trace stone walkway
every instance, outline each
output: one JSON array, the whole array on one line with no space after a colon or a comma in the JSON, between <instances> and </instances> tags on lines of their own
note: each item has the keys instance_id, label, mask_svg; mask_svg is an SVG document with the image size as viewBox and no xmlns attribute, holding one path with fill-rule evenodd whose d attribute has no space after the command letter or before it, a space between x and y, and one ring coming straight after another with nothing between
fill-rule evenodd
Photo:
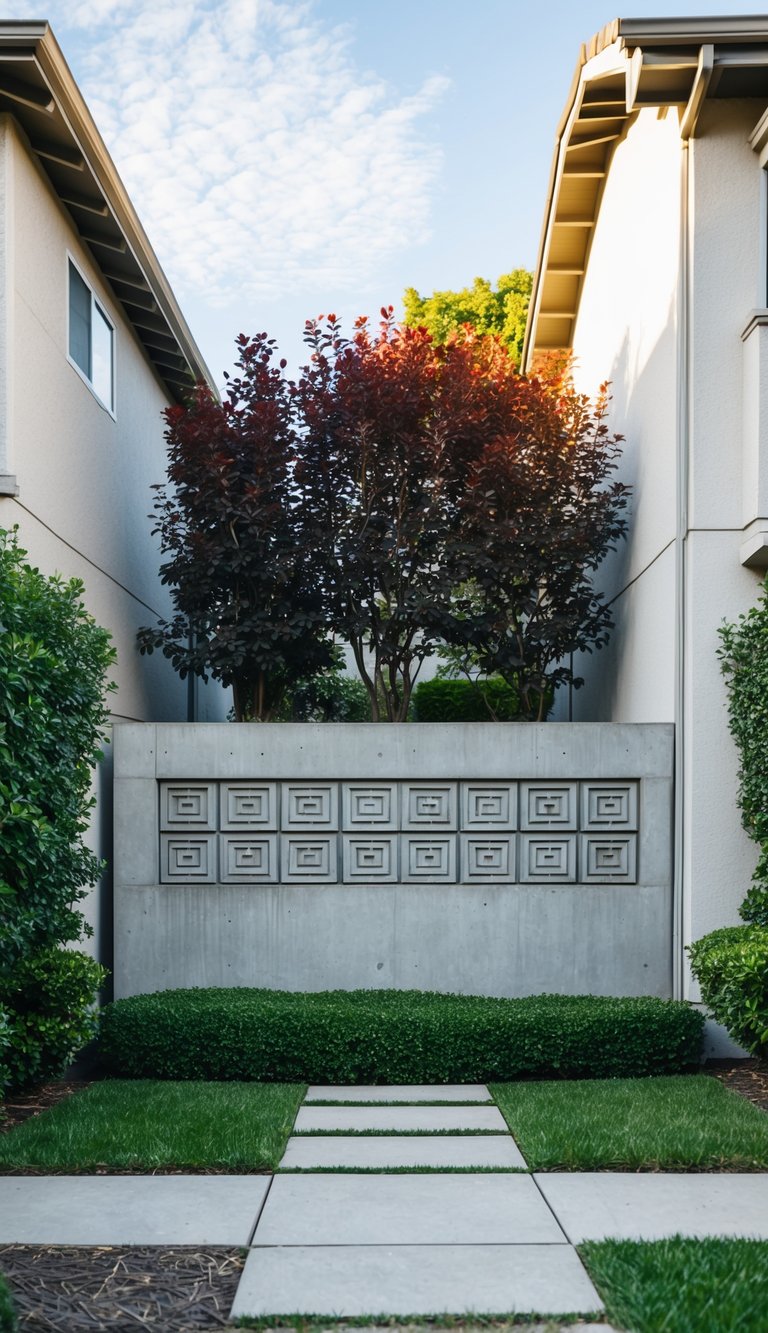
<instances>
[{"instance_id":1,"label":"stone walkway","mask_svg":"<svg viewBox=\"0 0 768 1333\"><path fill-rule=\"evenodd\" d=\"M327 1317L459 1314L594 1314L603 1308L573 1245L609 1236L653 1239L670 1235L742 1235L768 1239L768 1182L765 1175L578 1173L531 1173L484 1086L339 1088L310 1087L276 1176L0 1177L0 1243L68 1245L220 1245L249 1247L231 1317L314 1314Z\"/></svg>"}]
</instances>

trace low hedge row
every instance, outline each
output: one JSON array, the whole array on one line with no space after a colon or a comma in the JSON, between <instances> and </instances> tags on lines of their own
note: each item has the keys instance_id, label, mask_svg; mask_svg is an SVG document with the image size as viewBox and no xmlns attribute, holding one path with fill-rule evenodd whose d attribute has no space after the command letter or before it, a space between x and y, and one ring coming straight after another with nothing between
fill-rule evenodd
<instances>
[{"instance_id":1,"label":"low hedge row","mask_svg":"<svg viewBox=\"0 0 768 1333\"><path fill-rule=\"evenodd\" d=\"M519 718L520 704L518 692L501 678L493 677L476 684L468 680L437 678L417 684L412 697L413 717L416 722L487 722L492 720L509 721Z\"/></svg>"},{"instance_id":2,"label":"low hedge row","mask_svg":"<svg viewBox=\"0 0 768 1333\"><path fill-rule=\"evenodd\" d=\"M511 999L400 991L297 993L242 988L175 990L123 999L106 1006L101 1015L101 1054L110 1073L131 1078L149 1078L344 1083L506 1081L520 1076L589 1078L644 1076L679 1072L698 1063L704 1019L685 1004L657 999L548 995Z\"/></svg>"},{"instance_id":3,"label":"low hedge row","mask_svg":"<svg viewBox=\"0 0 768 1333\"><path fill-rule=\"evenodd\" d=\"M699 982L703 1000L710 1008L714 1018L724 1026L735 1040L754 1054L763 1055L768 1051L768 929L757 924L722 928L711 933L689 946L692 972Z\"/></svg>"}]
</instances>

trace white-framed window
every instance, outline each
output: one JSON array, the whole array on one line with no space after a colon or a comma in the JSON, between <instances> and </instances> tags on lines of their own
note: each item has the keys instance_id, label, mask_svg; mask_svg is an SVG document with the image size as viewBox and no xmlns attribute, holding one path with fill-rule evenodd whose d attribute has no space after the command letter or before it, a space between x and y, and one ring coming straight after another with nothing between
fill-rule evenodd
<instances>
[{"instance_id":1,"label":"white-framed window","mask_svg":"<svg viewBox=\"0 0 768 1333\"><path fill-rule=\"evenodd\" d=\"M68 254L68 359L88 385L100 403L113 417L115 413L115 330L104 309L72 257Z\"/></svg>"}]
</instances>

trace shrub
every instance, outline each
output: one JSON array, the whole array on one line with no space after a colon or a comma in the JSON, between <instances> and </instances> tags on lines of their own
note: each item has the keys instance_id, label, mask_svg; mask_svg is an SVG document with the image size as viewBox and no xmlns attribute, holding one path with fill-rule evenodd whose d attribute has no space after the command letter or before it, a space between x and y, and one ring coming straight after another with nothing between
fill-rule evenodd
<instances>
[{"instance_id":1,"label":"shrub","mask_svg":"<svg viewBox=\"0 0 768 1333\"><path fill-rule=\"evenodd\" d=\"M519 716L520 710L518 692L501 678L492 678L477 682L465 680L437 678L419 684L413 693L414 714L416 722L479 722L492 720L511 721Z\"/></svg>"},{"instance_id":2,"label":"shrub","mask_svg":"<svg viewBox=\"0 0 768 1333\"><path fill-rule=\"evenodd\" d=\"M768 1043L768 929L755 925L721 928L689 946L692 972L700 983L703 1001L710 1007L713 1017L726 1028L735 1040L754 1054L765 1054Z\"/></svg>"},{"instance_id":3,"label":"shrub","mask_svg":"<svg viewBox=\"0 0 768 1333\"><path fill-rule=\"evenodd\" d=\"M241 988L176 990L122 999L106 1007L101 1014L101 1053L110 1072L132 1078L285 1081L333 1083L505 1081L519 1076L593 1078L640 1076L678 1072L698 1062L704 1017L682 1003L657 999L548 995L511 999L401 991L339 991L309 994Z\"/></svg>"},{"instance_id":4,"label":"shrub","mask_svg":"<svg viewBox=\"0 0 768 1333\"><path fill-rule=\"evenodd\" d=\"M66 949L48 948L17 964L10 974L0 982L0 1005L7 1007L9 1045L3 1057L7 1066L10 1086L18 1087L59 1075L71 1059L96 1035L97 1017L91 1007L94 995L106 977L106 970L88 955Z\"/></svg>"},{"instance_id":5,"label":"shrub","mask_svg":"<svg viewBox=\"0 0 768 1333\"><path fill-rule=\"evenodd\" d=\"M18 1327L9 1290L6 1281L0 1273L0 1333L15 1333Z\"/></svg>"}]
</instances>

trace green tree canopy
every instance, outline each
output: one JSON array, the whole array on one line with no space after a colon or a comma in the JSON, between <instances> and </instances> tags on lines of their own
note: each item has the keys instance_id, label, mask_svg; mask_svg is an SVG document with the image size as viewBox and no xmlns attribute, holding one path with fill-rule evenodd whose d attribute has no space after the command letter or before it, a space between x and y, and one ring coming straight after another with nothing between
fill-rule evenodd
<instances>
[{"instance_id":1,"label":"green tree canopy","mask_svg":"<svg viewBox=\"0 0 768 1333\"><path fill-rule=\"evenodd\" d=\"M459 291L438 291L424 298L412 286L404 292L404 321L407 325L425 327L437 343L444 344L452 332L467 323L480 334L497 335L517 364L520 360L532 287L532 274L524 269L516 269L499 277L495 289L487 279L476 277L472 286Z\"/></svg>"}]
</instances>

